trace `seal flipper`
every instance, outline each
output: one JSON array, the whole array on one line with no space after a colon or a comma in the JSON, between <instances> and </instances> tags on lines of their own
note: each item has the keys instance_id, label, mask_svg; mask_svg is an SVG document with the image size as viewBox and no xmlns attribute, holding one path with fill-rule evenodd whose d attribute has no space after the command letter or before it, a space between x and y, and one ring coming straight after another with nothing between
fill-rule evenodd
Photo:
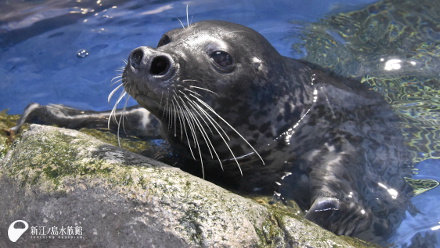
<instances>
[{"instance_id":1,"label":"seal flipper","mask_svg":"<svg viewBox=\"0 0 440 248\"><path fill-rule=\"evenodd\" d=\"M109 111L98 112L96 111L84 111L72 108L64 105L54 104L44 106L36 103L30 103L27 107L21 117L17 122L16 126L10 128L10 131L17 133L24 123L30 123L50 125L54 125L71 129L90 128L98 129L103 128L107 128L109 123L109 118L111 118L110 125L110 129L114 131L121 128L125 134L141 137L147 137L156 138L160 137L160 122L149 112L139 105L127 108L124 110L118 110L113 114ZM121 114L123 123L119 126L117 121L121 120Z\"/></svg>"},{"instance_id":2,"label":"seal flipper","mask_svg":"<svg viewBox=\"0 0 440 248\"><path fill-rule=\"evenodd\" d=\"M303 189L307 189L308 195L308 200L304 195L297 191L295 196L287 194L286 197L291 197L295 200L299 199L299 203L302 209L308 211L305 217L318 225L339 235L357 236L370 228L373 220L373 215L371 211L371 207L367 204L364 197L364 193L366 189L357 178L363 178L364 170L355 165L365 164L364 157L357 154L364 154L361 140L347 132L339 131L327 132L327 135L332 138L321 144L316 144L316 148L312 149L307 153L302 154L302 158L297 160L296 169L302 171L308 178L301 184ZM361 182L365 184L369 182Z\"/></svg>"},{"instance_id":3,"label":"seal flipper","mask_svg":"<svg viewBox=\"0 0 440 248\"><path fill-rule=\"evenodd\" d=\"M339 235L351 235L355 233L360 233L368 229L371 224L371 213L363 208L363 207L353 202L345 202L333 197L321 197L316 198L305 217L309 220Z\"/></svg>"},{"instance_id":4,"label":"seal flipper","mask_svg":"<svg viewBox=\"0 0 440 248\"><path fill-rule=\"evenodd\" d=\"M23 124L28 123L38 123L36 120L41 109L41 105L40 105L36 103L32 103L28 105L24 111L23 115L20 118L15 126L10 128L9 130L15 133L17 133L23 125Z\"/></svg>"}]
</instances>

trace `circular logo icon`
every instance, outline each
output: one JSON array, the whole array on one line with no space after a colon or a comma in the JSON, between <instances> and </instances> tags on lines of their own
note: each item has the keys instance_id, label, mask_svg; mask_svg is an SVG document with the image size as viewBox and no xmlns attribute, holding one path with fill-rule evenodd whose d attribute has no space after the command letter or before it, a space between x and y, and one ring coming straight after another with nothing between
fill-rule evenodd
<instances>
[{"instance_id":1,"label":"circular logo icon","mask_svg":"<svg viewBox=\"0 0 440 248\"><path fill-rule=\"evenodd\" d=\"M26 221L22 220L17 220L10 224L8 231L8 234L9 238L12 242L16 242L26 231L29 227L28 223ZM16 228L15 225L16 223L20 223L24 224L24 228Z\"/></svg>"}]
</instances>

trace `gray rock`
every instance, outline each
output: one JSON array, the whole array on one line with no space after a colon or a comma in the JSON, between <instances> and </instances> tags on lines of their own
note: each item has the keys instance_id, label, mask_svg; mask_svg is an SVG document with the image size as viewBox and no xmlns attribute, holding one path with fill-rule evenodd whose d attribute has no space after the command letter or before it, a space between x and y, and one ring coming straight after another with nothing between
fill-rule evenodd
<instances>
[{"instance_id":1,"label":"gray rock","mask_svg":"<svg viewBox=\"0 0 440 248\"><path fill-rule=\"evenodd\" d=\"M137 154L110 145L77 131L46 126L31 125L30 129L22 134L21 140L16 141L0 163L0 247L363 247L367 244L349 238L336 236L303 219L300 214L280 204L272 206L234 194L209 182L193 176L178 169ZM16 220L25 220L30 227L15 244L8 239L8 226Z\"/></svg>"}]
</instances>

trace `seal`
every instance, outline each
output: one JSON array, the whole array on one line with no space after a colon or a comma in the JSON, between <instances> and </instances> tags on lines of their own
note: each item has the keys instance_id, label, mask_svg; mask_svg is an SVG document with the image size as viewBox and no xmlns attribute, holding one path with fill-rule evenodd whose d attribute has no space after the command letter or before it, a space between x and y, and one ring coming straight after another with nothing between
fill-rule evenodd
<instances>
[{"instance_id":1,"label":"seal","mask_svg":"<svg viewBox=\"0 0 440 248\"><path fill-rule=\"evenodd\" d=\"M242 25L221 21L202 21L164 34L156 48L143 46L132 50L120 79L122 85L125 90L121 96L127 93L141 105L125 109L125 130L148 137L157 135L159 126L162 137L168 141L177 157L181 167L222 185L249 192L273 193L283 201L294 200L306 213L306 218L337 234L355 236L369 241L382 242L400 222L411 197L411 188L403 178L411 176L411 167L402 136L397 126L399 120L382 96L356 80L338 76L310 63L281 56L271 44L259 33ZM114 110L103 113L78 111L61 105L42 106L31 103L13 131L17 131L23 122L53 123L72 128L87 127L100 127L114 115L118 120L123 112Z\"/></svg>"}]
</instances>

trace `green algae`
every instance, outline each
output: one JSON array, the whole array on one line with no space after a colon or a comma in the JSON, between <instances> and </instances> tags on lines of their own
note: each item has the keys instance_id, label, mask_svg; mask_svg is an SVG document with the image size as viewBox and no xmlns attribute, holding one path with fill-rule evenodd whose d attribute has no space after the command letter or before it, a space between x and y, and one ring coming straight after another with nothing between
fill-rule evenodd
<instances>
[{"instance_id":1,"label":"green algae","mask_svg":"<svg viewBox=\"0 0 440 248\"><path fill-rule=\"evenodd\" d=\"M378 92L385 98L399 118L397 126L401 129L405 144L408 148L413 165L428 159L440 159L440 145L438 141L440 136L440 92L439 87L440 83L437 66L440 62L440 52L437 32L433 32L433 27L438 27L438 21L440 17L440 5L436 2L425 0L416 1L404 0L391 0L377 2L359 10L336 14L317 23L310 24L302 34L302 44L296 44L292 46L292 51L307 51L303 59L328 69L340 75L360 79L361 83L368 85L371 89ZM407 180L414 187L415 195L420 194L436 187L440 183L431 179L422 179L417 181ZM395 61L397 67L393 69L387 68L387 63Z\"/></svg>"},{"instance_id":2,"label":"green algae","mask_svg":"<svg viewBox=\"0 0 440 248\"><path fill-rule=\"evenodd\" d=\"M137 137L121 135L118 138L118 135L111 132L107 130L101 130L93 129L83 128L78 131L86 134L96 138L102 141L115 146L119 146L124 149L133 152L141 154L150 151L155 148L151 144L151 142L147 140L143 140Z\"/></svg>"},{"instance_id":3,"label":"green algae","mask_svg":"<svg viewBox=\"0 0 440 248\"><path fill-rule=\"evenodd\" d=\"M92 139L84 134L73 131L62 129L36 126L32 126L29 135L23 129L23 135L10 144L11 150L0 163L0 178L7 176L16 182L19 187L48 193L57 197L66 197L70 192L79 188L109 188L132 203L136 207L148 207L149 200L156 199L164 206L173 208L174 204L185 213L178 219L179 224L176 230L181 230L192 244L201 246L206 245L203 240L208 239L228 229L237 216L249 216L250 223L259 239L248 245L254 247L278 247L293 244L298 241L287 233L292 230L286 228L292 220L301 224L305 224L308 231L307 237L319 237L313 244L323 243L319 247L330 247L329 243L339 243L340 238L303 219L298 209L283 204L268 205L269 198L261 197L239 200L235 194L228 193L216 186L208 189L205 181L193 177L175 168L157 164L147 164L143 161L127 157L128 153L114 147L110 149L108 144ZM215 226L215 232L205 232L206 224ZM242 223L235 223L233 228L241 228ZM315 232L319 233L324 232L326 236L311 234ZM111 159L98 155L101 153L107 154ZM232 219L223 219L225 215ZM365 245L359 245L355 247L365 247ZM300 239L306 239L306 235ZM210 206L206 207L207 202Z\"/></svg>"},{"instance_id":4,"label":"green algae","mask_svg":"<svg viewBox=\"0 0 440 248\"><path fill-rule=\"evenodd\" d=\"M94 159L78 160L77 151L83 144L73 144L77 139L59 132L53 132L46 136L40 136L24 146L21 145L21 135L26 132L30 125L25 123L18 134L11 133L9 128L15 125L21 115L9 115L6 110L0 111L0 140L0 161L4 159L8 151L16 147L15 151L11 154L12 160L10 166L4 167L0 173L3 174L13 175L21 180L21 184L24 188L27 184L34 185L42 181L50 181L55 190L62 187L62 181L68 178L72 178L82 176L90 177L96 175L105 177L114 185L119 185L128 186L134 183L131 173L123 169L110 165L105 161L98 159ZM132 137L121 137L122 142L122 146L128 150L139 153L150 148L150 143L141 141ZM116 145L118 144L118 137L114 134L108 131L103 130L81 129L81 132L95 137L104 142ZM118 176L112 176L110 173L117 170ZM141 186L146 188L146 182L140 181ZM14 164L13 160L21 161Z\"/></svg>"},{"instance_id":5,"label":"green algae","mask_svg":"<svg viewBox=\"0 0 440 248\"><path fill-rule=\"evenodd\" d=\"M405 178L406 181L412 186L414 193L414 195L418 195L435 188L440 184L438 181L431 179L417 179Z\"/></svg>"},{"instance_id":6,"label":"green algae","mask_svg":"<svg viewBox=\"0 0 440 248\"><path fill-rule=\"evenodd\" d=\"M6 109L7 110L0 111L0 160L3 159L7 152L13 144L13 141L15 137L15 134L11 133L9 129L15 125L20 116L18 115L11 115L7 114L8 110Z\"/></svg>"},{"instance_id":7,"label":"green algae","mask_svg":"<svg viewBox=\"0 0 440 248\"><path fill-rule=\"evenodd\" d=\"M3 173L19 176L22 180L21 184L24 186L28 183L32 185L36 184L41 180L50 180L56 189L62 183L62 179L66 177L72 177L86 175L102 174L107 174L112 170L100 160L92 160L81 161L77 160L77 150L72 147L72 142L74 142L74 138L63 135L57 131L46 136L41 136L31 142L25 143L22 141L17 141L16 148L10 156L9 165L3 169ZM21 161L18 163L13 161Z\"/></svg>"},{"instance_id":8,"label":"green algae","mask_svg":"<svg viewBox=\"0 0 440 248\"><path fill-rule=\"evenodd\" d=\"M294 40L297 35L302 35L303 44L296 44L292 46L292 51L307 51L303 59L328 69L341 75L356 78L361 78L362 82L368 85L374 90L382 94L402 120L401 128L407 144L411 149L414 163L429 159L440 159L440 146L438 140L440 136L440 97L438 70L438 65L440 61L440 52L437 34L433 29L437 28L440 15L440 6L436 1L423 0L417 1L403 0L390 0L388 1L379 1L362 9L345 13L338 13L317 23L310 24L302 34L295 34ZM387 62L396 62L397 68L393 69L387 68Z\"/></svg>"}]
</instances>

